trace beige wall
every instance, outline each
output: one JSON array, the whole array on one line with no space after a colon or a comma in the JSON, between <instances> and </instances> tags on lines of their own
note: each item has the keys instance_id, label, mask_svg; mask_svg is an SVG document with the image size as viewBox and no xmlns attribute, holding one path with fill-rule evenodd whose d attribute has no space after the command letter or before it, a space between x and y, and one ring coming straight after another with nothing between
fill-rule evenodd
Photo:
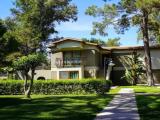
<instances>
[{"instance_id":1,"label":"beige wall","mask_svg":"<svg viewBox=\"0 0 160 120\"><path fill-rule=\"evenodd\" d=\"M56 81L57 77L57 71L51 71L51 79L55 79Z\"/></svg>"},{"instance_id":2,"label":"beige wall","mask_svg":"<svg viewBox=\"0 0 160 120\"><path fill-rule=\"evenodd\" d=\"M58 52L56 53L52 53L51 56L51 68L56 68L55 62L56 60L56 58L63 58L63 53L62 52Z\"/></svg>"},{"instance_id":3,"label":"beige wall","mask_svg":"<svg viewBox=\"0 0 160 120\"><path fill-rule=\"evenodd\" d=\"M122 70L123 68L121 67L123 67L122 63L119 61L118 57L126 55L130 55L134 52L132 51L125 50L127 51L122 51L114 52L112 56L113 56L113 60L116 64L114 67L114 69L119 70L117 69ZM160 69L160 50L157 49L157 50L152 49L151 52L151 57L152 65L152 69L156 69L154 70ZM142 58L140 59L144 61L144 51L142 50L138 50L137 53L141 55L140 57Z\"/></svg>"},{"instance_id":4,"label":"beige wall","mask_svg":"<svg viewBox=\"0 0 160 120\"><path fill-rule=\"evenodd\" d=\"M126 55L130 55L133 51L124 50L122 51L114 52L112 56L113 56L113 60L116 65L113 68L113 75L112 79L114 82L115 83L122 84L120 83L125 83L126 81L120 79L124 74L124 70L125 70L123 66L117 57ZM154 78L156 83L160 83L160 50L156 49L153 49L150 51L151 53L152 66ZM142 50L138 50L137 53L141 54L141 59L144 60L144 51ZM144 82L144 80L140 81L143 82Z\"/></svg>"},{"instance_id":5,"label":"beige wall","mask_svg":"<svg viewBox=\"0 0 160 120\"><path fill-rule=\"evenodd\" d=\"M78 71L79 72L79 79L81 79L84 78L84 69L83 66L79 66L79 67L71 67L71 68L53 68L51 70L53 74L52 75L54 75L54 76L51 76L58 80L62 78L60 78L60 72L63 72L64 71L65 72L65 71ZM56 74L56 75L55 75Z\"/></svg>"},{"instance_id":6,"label":"beige wall","mask_svg":"<svg viewBox=\"0 0 160 120\"><path fill-rule=\"evenodd\" d=\"M95 66L91 66L89 67L85 67L84 70L84 77L87 78L97 78L97 74L99 69L100 68Z\"/></svg>"},{"instance_id":7,"label":"beige wall","mask_svg":"<svg viewBox=\"0 0 160 120\"><path fill-rule=\"evenodd\" d=\"M85 64L85 66L99 66L99 52L98 52L95 50L85 50L83 51L82 52L82 57Z\"/></svg>"},{"instance_id":8,"label":"beige wall","mask_svg":"<svg viewBox=\"0 0 160 120\"><path fill-rule=\"evenodd\" d=\"M152 65L152 69L156 69L154 70L160 69L160 50L156 49L152 50L151 51L151 55ZM143 60L144 60L144 51L140 51L137 53L140 53Z\"/></svg>"},{"instance_id":9,"label":"beige wall","mask_svg":"<svg viewBox=\"0 0 160 120\"><path fill-rule=\"evenodd\" d=\"M64 42L57 44L57 49L73 48L71 47L75 48L82 48L83 47L81 43L79 42L75 42L77 41L73 42L75 41L68 41Z\"/></svg>"},{"instance_id":10,"label":"beige wall","mask_svg":"<svg viewBox=\"0 0 160 120\"><path fill-rule=\"evenodd\" d=\"M36 70L35 73L34 79L36 80L40 77L44 77L46 79L51 79L51 70ZM30 77L31 76L31 72L29 72Z\"/></svg>"}]
</instances>

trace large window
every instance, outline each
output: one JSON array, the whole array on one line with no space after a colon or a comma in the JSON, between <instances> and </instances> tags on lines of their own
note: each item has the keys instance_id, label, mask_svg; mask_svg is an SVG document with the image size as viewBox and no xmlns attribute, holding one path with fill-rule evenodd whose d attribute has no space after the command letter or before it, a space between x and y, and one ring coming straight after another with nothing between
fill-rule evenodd
<instances>
[{"instance_id":1,"label":"large window","mask_svg":"<svg viewBox=\"0 0 160 120\"><path fill-rule=\"evenodd\" d=\"M63 56L63 60L64 66L68 66L81 65L81 52L79 51L67 51L65 52L64 52Z\"/></svg>"},{"instance_id":2,"label":"large window","mask_svg":"<svg viewBox=\"0 0 160 120\"><path fill-rule=\"evenodd\" d=\"M63 55L64 59L78 58L82 57L81 56L81 55L80 51L67 51L65 52L64 53L64 57Z\"/></svg>"}]
</instances>

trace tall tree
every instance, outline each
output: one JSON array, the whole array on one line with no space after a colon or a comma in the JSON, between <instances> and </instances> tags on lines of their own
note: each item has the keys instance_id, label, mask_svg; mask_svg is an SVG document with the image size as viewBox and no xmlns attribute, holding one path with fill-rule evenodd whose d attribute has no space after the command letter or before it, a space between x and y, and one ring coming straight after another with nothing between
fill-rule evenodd
<instances>
[{"instance_id":1,"label":"tall tree","mask_svg":"<svg viewBox=\"0 0 160 120\"><path fill-rule=\"evenodd\" d=\"M32 55L38 52L37 51L43 52L45 51L43 45L48 39L51 34L57 33L56 28L54 27L62 22L71 21L69 20L76 21L77 19L77 10L76 6L71 4L71 0L16 0L15 3L15 8L11 9L13 15L12 20L15 21L15 26L11 33L11 34L15 36L15 37L21 45L21 52L24 56L19 59L19 62L15 63L17 67L17 69L20 68L24 73L26 77L25 80L25 86L26 88L26 83L28 80L28 72L30 69L32 73L31 82L29 85L28 89L25 88L25 93L27 97L30 97L35 69L42 61L38 61L42 59L39 57Z\"/></svg>"},{"instance_id":2,"label":"tall tree","mask_svg":"<svg viewBox=\"0 0 160 120\"><path fill-rule=\"evenodd\" d=\"M160 1L158 0L120 0L120 2L116 4L107 4L106 2L102 8L100 8L94 5L89 7L86 11L86 14L95 17L100 17L102 21L94 22L93 25L93 30L92 34L94 34L98 33L101 35L107 35L106 28L111 25L111 26L115 26L114 27L118 33L124 33L125 30L129 30L127 29L132 26L137 26L142 33L143 37L144 48L145 56L145 62L147 77L148 85L150 86L154 85L154 81L152 71L151 59L150 55L149 44L149 33L148 35L149 29L149 22L152 20L157 19L152 15L159 11L160 5Z\"/></svg>"},{"instance_id":3,"label":"tall tree","mask_svg":"<svg viewBox=\"0 0 160 120\"><path fill-rule=\"evenodd\" d=\"M13 32L16 37L21 43L23 45L21 50L24 50L21 52L26 55L31 53L34 52L39 49L39 50L43 51L43 42L47 41L49 36L57 32L55 28L57 24L61 24L59 23L64 22L71 20L75 21L77 19L76 15L77 13L77 9L75 5L70 4L70 1L72 0L16 0L15 3L15 8L11 9L15 20L17 25L16 26L14 32Z\"/></svg>"},{"instance_id":4,"label":"tall tree","mask_svg":"<svg viewBox=\"0 0 160 120\"><path fill-rule=\"evenodd\" d=\"M6 32L7 30L6 26L4 24L3 20L0 19L0 54L1 62L0 60L0 65L1 67L3 63L3 59L5 54L4 55L5 50L4 47L6 43L6 42L3 36Z\"/></svg>"},{"instance_id":5,"label":"tall tree","mask_svg":"<svg viewBox=\"0 0 160 120\"><path fill-rule=\"evenodd\" d=\"M10 34L10 30L12 29L13 25L12 21L11 21L8 19L4 20L0 20L0 56L1 60L0 62L1 66L0 64L1 67L5 67L11 65L11 62L19 53L18 54L19 48L18 48L20 45L16 39Z\"/></svg>"}]
</instances>

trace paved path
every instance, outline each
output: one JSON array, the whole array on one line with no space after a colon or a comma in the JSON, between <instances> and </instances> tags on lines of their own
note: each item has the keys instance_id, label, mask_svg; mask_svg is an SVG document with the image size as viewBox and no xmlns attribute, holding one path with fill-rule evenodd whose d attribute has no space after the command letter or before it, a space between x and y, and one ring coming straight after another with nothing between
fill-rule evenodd
<instances>
[{"instance_id":1,"label":"paved path","mask_svg":"<svg viewBox=\"0 0 160 120\"><path fill-rule=\"evenodd\" d=\"M97 118L96 116L95 120L140 120L137 107L136 103L135 96L133 89L129 88L122 88L119 92L119 94L115 96L113 100L110 102L108 106L104 108L104 109L101 113L97 114Z\"/></svg>"}]
</instances>

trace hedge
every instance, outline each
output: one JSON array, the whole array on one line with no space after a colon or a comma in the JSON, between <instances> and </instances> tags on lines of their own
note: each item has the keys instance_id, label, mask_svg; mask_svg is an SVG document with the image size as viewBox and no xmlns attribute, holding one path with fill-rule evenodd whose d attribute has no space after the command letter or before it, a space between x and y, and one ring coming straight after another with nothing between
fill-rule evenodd
<instances>
[{"instance_id":1,"label":"hedge","mask_svg":"<svg viewBox=\"0 0 160 120\"><path fill-rule=\"evenodd\" d=\"M100 94L104 94L108 91L109 91L111 83L112 82L100 79L86 79L82 80L35 80L34 83L32 91L32 94L44 94L48 95L51 94L55 95L66 94L91 94L95 93ZM24 81L22 80L0 80L0 95L19 95L24 94L23 87Z\"/></svg>"}]
</instances>

